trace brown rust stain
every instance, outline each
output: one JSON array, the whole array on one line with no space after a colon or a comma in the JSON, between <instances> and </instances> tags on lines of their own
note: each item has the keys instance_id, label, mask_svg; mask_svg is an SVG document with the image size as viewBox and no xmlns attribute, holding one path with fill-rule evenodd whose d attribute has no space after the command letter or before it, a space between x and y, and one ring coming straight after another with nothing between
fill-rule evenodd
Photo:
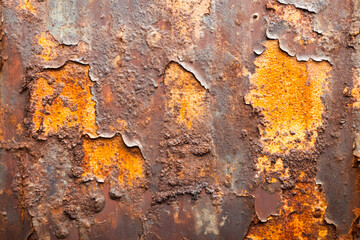
<instances>
[{"instance_id":1,"label":"brown rust stain","mask_svg":"<svg viewBox=\"0 0 360 240\"><path fill-rule=\"evenodd\" d=\"M279 48L277 41L268 41L266 44L266 51L255 60L256 70L250 81L252 86L250 92L246 97L246 102L252 105L255 109L259 109L263 115L263 126L259 126L262 141L264 146L264 150L273 153L285 153L292 149L310 150L314 145L317 135L316 129L322 125L322 115L324 107L321 98L324 92L326 85L326 80L329 76L331 69L330 65L326 62L317 63L312 61L306 62L298 62L295 57L290 57Z\"/></svg>"},{"instance_id":2,"label":"brown rust stain","mask_svg":"<svg viewBox=\"0 0 360 240\"><path fill-rule=\"evenodd\" d=\"M85 177L91 174L100 179L106 179L111 174L115 174L120 184L124 186L127 185L129 186L138 185L144 177L144 160L139 148L135 147L130 148L126 146L120 135L117 135L110 139L102 138L92 139L86 138L83 143L83 150L84 154L83 163L83 167L85 171L82 175ZM119 173L115 173L116 170Z\"/></svg>"},{"instance_id":3,"label":"brown rust stain","mask_svg":"<svg viewBox=\"0 0 360 240\"><path fill-rule=\"evenodd\" d=\"M206 99L206 89L204 89L196 79L193 74L187 71L177 63L170 63L165 72L165 77L164 82L165 86L169 87L169 91L167 92L168 98L166 105L167 111L177 118L178 123L187 126L188 130L192 128L194 124L199 123L204 119L207 110Z\"/></svg>"},{"instance_id":4,"label":"brown rust stain","mask_svg":"<svg viewBox=\"0 0 360 240\"><path fill-rule=\"evenodd\" d=\"M4 108L2 107L1 98L0 101L0 122L1 126L0 131L0 140L1 142L4 138L4 133L2 129L4 126Z\"/></svg>"},{"instance_id":5,"label":"brown rust stain","mask_svg":"<svg viewBox=\"0 0 360 240\"><path fill-rule=\"evenodd\" d=\"M204 15L209 14L210 10L209 9L211 5L211 0L190 0L192 1L184 0L166 0L167 7L171 13L174 18L174 29L176 34L178 34L178 40L184 43L190 43L200 38L201 28L201 20ZM194 45L190 47L195 47Z\"/></svg>"},{"instance_id":6,"label":"brown rust stain","mask_svg":"<svg viewBox=\"0 0 360 240\"><path fill-rule=\"evenodd\" d=\"M43 72L35 82L31 92L31 99L33 114L33 134L37 133L44 137L50 134L56 134L60 129L64 128L77 127L80 133L95 136L97 127L96 124L95 107L95 103L92 98L91 89L93 85L88 75L89 67L84 65L78 64L73 62L69 62L59 69L50 69Z\"/></svg>"}]
</instances>

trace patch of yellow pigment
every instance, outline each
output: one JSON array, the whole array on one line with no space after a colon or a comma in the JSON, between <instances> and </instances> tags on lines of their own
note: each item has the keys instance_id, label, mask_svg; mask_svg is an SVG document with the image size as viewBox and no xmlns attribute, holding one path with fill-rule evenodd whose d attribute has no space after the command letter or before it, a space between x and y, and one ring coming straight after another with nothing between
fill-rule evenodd
<instances>
[{"instance_id":1,"label":"patch of yellow pigment","mask_svg":"<svg viewBox=\"0 0 360 240\"><path fill-rule=\"evenodd\" d=\"M185 42L189 42L200 38L201 28L201 22L202 18L205 14L209 14L211 5L211 0L167 0L166 4L173 17L176 18L172 21L175 23L175 27L176 35L180 35L177 37L184 38Z\"/></svg>"},{"instance_id":2,"label":"patch of yellow pigment","mask_svg":"<svg viewBox=\"0 0 360 240\"><path fill-rule=\"evenodd\" d=\"M267 156L262 156L264 157L259 157L257 163L256 162L256 167L258 171L257 173L257 177L262 173L266 174L271 173L282 173L284 170L283 162L281 158L278 158L274 164L272 164L270 160ZM287 168L286 170L288 170Z\"/></svg>"},{"instance_id":3,"label":"patch of yellow pigment","mask_svg":"<svg viewBox=\"0 0 360 240\"><path fill-rule=\"evenodd\" d=\"M353 106L353 107L355 110L359 110L360 108L360 68L355 68L353 71L353 87L351 91L351 94L354 99Z\"/></svg>"},{"instance_id":4,"label":"patch of yellow pigment","mask_svg":"<svg viewBox=\"0 0 360 240\"><path fill-rule=\"evenodd\" d=\"M326 80L330 75L331 67L329 63L325 62L298 62L295 57L290 57L279 48L277 41L268 41L266 44L266 51L255 60L256 70L250 79L251 85L250 93L246 95L245 100L247 104L251 104L255 108L259 109L264 116L263 123L259 128L265 151L272 153L285 153L292 149L301 149L308 150L313 147L317 137L317 128L322 125L322 115L324 108L321 98L326 88Z\"/></svg>"},{"instance_id":5,"label":"patch of yellow pigment","mask_svg":"<svg viewBox=\"0 0 360 240\"><path fill-rule=\"evenodd\" d=\"M165 72L165 76L164 83L167 89L166 94L167 98L166 105L167 111L171 112L172 116L177 118L177 121L182 124L186 125L188 129L192 128L195 121L202 119L206 114L207 109L206 100L206 91L196 79L194 75L184 69L183 67L176 63L170 63Z\"/></svg>"},{"instance_id":6,"label":"patch of yellow pigment","mask_svg":"<svg viewBox=\"0 0 360 240\"><path fill-rule=\"evenodd\" d=\"M27 10L33 13L36 13L36 11L34 7L33 7L31 3L33 1L31 0L20 0L21 3L17 6L17 9L22 9Z\"/></svg>"},{"instance_id":7,"label":"patch of yellow pigment","mask_svg":"<svg viewBox=\"0 0 360 240\"><path fill-rule=\"evenodd\" d=\"M48 35L50 34L46 34L43 32L41 36L42 37L37 37L38 39L38 43L43 49L41 55L38 56L42 57L45 61L49 61L57 57L57 53L53 51L53 48L57 46L58 44L52 41L50 36Z\"/></svg>"},{"instance_id":8,"label":"patch of yellow pigment","mask_svg":"<svg viewBox=\"0 0 360 240\"><path fill-rule=\"evenodd\" d=\"M264 157L259 157L257 162L256 164L257 172L255 176L257 178L261 176L262 173L265 176L274 176L274 174L278 176L283 178L287 178L290 176L289 169L290 168L284 168L283 162L281 158L278 158L275 163L271 163L270 158L269 160L267 156L262 156ZM272 178L270 182L276 182L277 180L276 178Z\"/></svg>"},{"instance_id":9,"label":"patch of yellow pigment","mask_svg":"<svg viewBox=\"0 0 360 240\"><path fill-rule=\"evenodd\" d=\"M31 90L31 97L33 116L33 122L34 126L32 132L46 136L50 133L57 133L60 128L73 127L78 127L81 134L88 134L92 136L96 136L97 125L96 127L95 103L92 99L91 89L93 85L88 75L89 67L84 65L78 64L73 62L69 62L59 69L49 70L45 70L36 81Z\"/></svg>"},{"instance_id":10,"label":"patch of yellow pigment","mask_svg":"<svg viewBox=\"0 0 360 240\"><path fill-rule=\"evenodd\" d=\"M314 183L297 183L292 193L281 194L283 207L280 210L280 215L275 217L270 217L267 222L260 224L256 224L250 227L247 238L248 239L258 240L267 239L329 239L328 227L325 222L324 217L327 206L324 194L317 187ZM294 196L293 193L297 193Z\"/></svg>"},{"instance_id":11,"label":"patch of yellow pigment","mask_svg":"<svg viewBox=\"0 0 360 240\"><path fill-rule=\"evenodd\" d=\"M119 182L123 185L127 184L131 186L134 184L139 182L144 176L143 170L144 160L139 148L135 147L130 148L126 146L120 135L117 135L110 139L103 138L91 139L85 139L83 145L84 156L83 161L84 165L83 167L84 171L83 176L91 174L99 178L104 179L113 171L118 171L118 175L115 173L118 178Z\"/></svg>"}]
</instances>

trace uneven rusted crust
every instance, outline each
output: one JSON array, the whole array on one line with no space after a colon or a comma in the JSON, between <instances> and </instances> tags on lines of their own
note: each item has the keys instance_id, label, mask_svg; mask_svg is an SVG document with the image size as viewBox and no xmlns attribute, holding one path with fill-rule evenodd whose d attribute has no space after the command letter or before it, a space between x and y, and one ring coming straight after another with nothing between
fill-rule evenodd
<instances>
[{"instance_id":1,"label":"uneven rusted crust","mask_svg":"<svg viewBox=\"0 0 360 240\"><path fill-rule=\"evenodd\" d=\"M359 239L360 213L360 104L360 0L261 0L251 1L229 0L123 0L119 1L53 0L2 0L1 4L0 59L0 239L313 239Z\"/></svg>"}]
</instances>

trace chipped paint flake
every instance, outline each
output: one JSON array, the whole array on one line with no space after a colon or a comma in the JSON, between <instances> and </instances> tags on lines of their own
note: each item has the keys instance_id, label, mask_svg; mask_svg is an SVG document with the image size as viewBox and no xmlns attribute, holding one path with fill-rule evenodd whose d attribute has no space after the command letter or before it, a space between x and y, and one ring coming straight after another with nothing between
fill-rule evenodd
<instances>
[{"instance_id":1,"label":"chipped paint flake","mask_svg":"<svg viewBox=\"0 0 360 240\"><path fill-rule=\"evenodd\" d=\"M331 69L330 65L326 62L317 63L312 61L306 62L298 62L295 57L291 57L279 49L278 41L268 41L266 44L266 51L255 60L256 70L251 79L251 89L249 94L245 98L246 102L255 108L260 110L263 115L263 126L259 126L262 141L264 146L264 150L273 153L285 153L292 149L301 149L308 150L315 146L314 145L317 135L316 129L322 125L322 115L324 107L321 98L324 92L326 85L326 80L329 76Z\"/></svg>"}]
</instances>

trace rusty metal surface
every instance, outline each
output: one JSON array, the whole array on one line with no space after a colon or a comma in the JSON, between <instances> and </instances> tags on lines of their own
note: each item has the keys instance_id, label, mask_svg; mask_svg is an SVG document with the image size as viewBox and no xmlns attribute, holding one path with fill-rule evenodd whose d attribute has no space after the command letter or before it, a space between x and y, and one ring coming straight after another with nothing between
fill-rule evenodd
<instances>
[{"instance_id":1,"label":"rusty metal surface","mask_svg":"<svg viewBox=\"0 0 360 240\"><path fill-rule=\"evenodd\" d=\"M360 239L360 60L360 0L156 0L123 0L100 1L78 0L1 0L0 77L0 239L317 239Z\"/></svg>"}]
</instances>

